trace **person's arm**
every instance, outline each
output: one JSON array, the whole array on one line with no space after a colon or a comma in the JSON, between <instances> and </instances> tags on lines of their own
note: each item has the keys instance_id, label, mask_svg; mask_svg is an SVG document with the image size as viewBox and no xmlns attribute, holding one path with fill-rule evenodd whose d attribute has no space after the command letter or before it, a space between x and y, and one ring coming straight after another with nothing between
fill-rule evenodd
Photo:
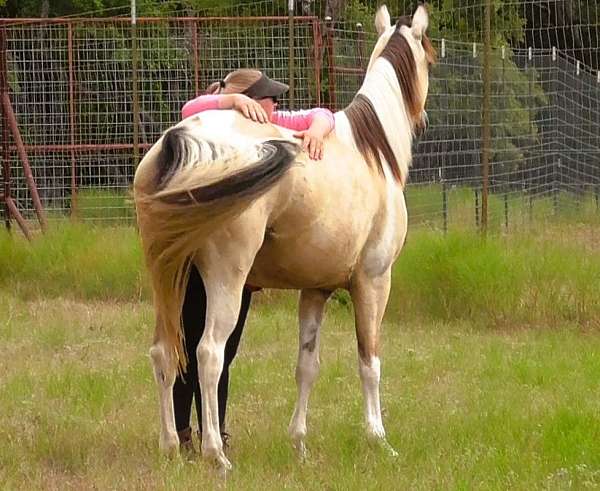
<instances>
[{"instance_id":1,"label":"person's arm","mask_svg":"<svg viewBox=\"0 0 600 491\"><path fill-rule=\"evenodd\" d=\"M302 138L303 142L302 146L308 153L310 158L314 160L321 160L323 152L323 141L335 127L335 121L333 115L329 110L321 108L318 108L307 111L289 112L277 112L273 113L272 122L290 129L296 130L295 137Z\"/></svg>"},{"instance_id":2,"label":"person's arm","mask_svg":"<svg viewBox=\"0 0 600 491\"><path fill-rule=\"evenodd\" d=\"M187 102L183 107L181 112L184 119L190 116L206 110L219 109L234 109L240 111L244 116L257 122L266 123L268 120L266 113L259 103L244 95L240 94L218 94L216 95L203 95Z\"/></svg>"},{"instance_id":3,"label":"person's arm","mask_svg":"<svg viewBox=\"0 0 600 491\"><path fill-rule=\"evenodd\" d=\"M219 95L202 95L185 103L181 110L182 119L186 118L203 111L215 109L219 109Z\"/></svg>"}]
</instances>

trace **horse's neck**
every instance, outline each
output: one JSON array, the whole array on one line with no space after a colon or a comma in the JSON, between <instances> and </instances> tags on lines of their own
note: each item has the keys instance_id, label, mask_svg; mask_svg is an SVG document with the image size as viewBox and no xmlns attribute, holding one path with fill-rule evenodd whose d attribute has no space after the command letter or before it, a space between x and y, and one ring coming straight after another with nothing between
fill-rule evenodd
<instances>
[{"instance_id":1,"label":"horse's neck","mask_svg":"<svg viewBox=\"0 0 600 491\"><path fill-rule=\"evenodd\" d=\"M412 156L411 146L412 142L412 129L402 93L395 71L391 64L385 58L378 58L371 69L366 75L365 79L358 93L367 97L371 102L385 132L387 140L396 157L405 183Z\"/></svg>"}]
</instances>

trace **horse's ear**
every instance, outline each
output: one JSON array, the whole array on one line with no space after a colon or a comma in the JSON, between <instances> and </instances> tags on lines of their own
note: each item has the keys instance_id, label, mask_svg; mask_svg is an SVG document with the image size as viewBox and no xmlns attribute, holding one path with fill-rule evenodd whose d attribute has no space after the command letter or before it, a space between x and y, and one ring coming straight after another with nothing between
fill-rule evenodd
<instances>
[{"instance_id":1,"label":"horse's ear","mask_svg":"<svg viewBox=\"0 0 600 491\"><path fill-rule=\"evenodd\" d=\"M390 15L386 6L382 5L378 10L375 17L375 24L376 30L379 36L386 30L391 26L391 22Z\"/></svg>"},{"instance_id":2,"label":"horse's ear","mask_svg":"<svg viewBox=\"0 0 600 491\"><path fill-rule=\"evenodd\" d=\"M414 37L417 39L421 39L426 31L428 26L429 16L427 11L424 5L419 5L413 16L411 29Z\"/></svg>"}]
</instances>

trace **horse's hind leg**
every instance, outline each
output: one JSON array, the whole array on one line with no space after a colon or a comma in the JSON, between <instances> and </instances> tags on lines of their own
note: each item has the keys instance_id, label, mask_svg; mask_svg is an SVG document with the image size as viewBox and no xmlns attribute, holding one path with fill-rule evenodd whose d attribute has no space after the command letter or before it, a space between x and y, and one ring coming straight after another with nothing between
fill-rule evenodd
<instances>
[{"instance_id":1,"label":"horse's hind leg","mask_svg":"<svg viewBox=\"0 0 600 491\"><path fill-rule=\"evenodd\" d=\"M298 360L296 370L296 379L298 390L298 400L288 428L289 434L301 460L307 455L304 441L307 431L306 422L308 403L310 392L319 370L319 344L320 330L325 304L330 295L330 291L316 290L302 290L299 305L299 345Z\"/></svg>"},{"instance_id":2,"label":"horse's hind leg","mask_svg":"<svg viewBox=\"0 0 600 491\"><path fill-rule=\"evenodd\" d=\"M379 386L380 380L380 364L379 353L380 327L389 295L391 279L391 271L389 270L381 276L372 278L365 275L357 274L353 281L350 292L352 297L355 311L356 332L357 336L359 357L359 371L363 390L365 418L368 436L378 442L393 455L398 455L387 442L381 414Z\"/></svg>"},{"instance_id":3,"label":"horse's hind leg","mask_svg":"<svg viewBox=\"0 0 600 491\"><path fill-rule=\"evenodd\" d=\"M150 356L156 383L158 388L160 408L160 433L159 446L160 450L168 455L175 455L178 451L179 439L176 431L173 404L173 387L176 375L176 360L164 341L160 339L158 325L157 326L155 339L153 345L150 350Z\"/></svg>"},{"instance_id":4,"label":"horse's hind leg","mask_svg":"<svg viewBox=\"0 0 600 491\"><path fill-rule=\"evenodd\" d=\"M240 307L245 275L239 275L233 279L223 275L217 278L209 274L203 274L207 297L207 307L205 329L197 348L198 373L202 397L202 453L205 458L215 461L222 470L228 470L232 467L223 450L223 445L220 433L220 427L217 392L218 384L223 369L225 345L235 327Z\"/></svg>"},{"instance_id":5,"label":"horse's hind leg","mask_svg":"<svg viewBox=\"0 0 600 491\"><path fill-rule=\"evenodd\" d=\"M222 232L214 233L204 249L194 260L202 276L206 292L207 303L205 327L203 334L196 350L200 387L202 395L202 452L203 456L216 462L224 470L229 470L232 466L223 451L223 445L220 432L217 392L218 383L223 369L225 345L235 327L239 314L244 284L264 236L264 223L261 216L256 216L248 213Z\"/></svg>"}]
</instances>

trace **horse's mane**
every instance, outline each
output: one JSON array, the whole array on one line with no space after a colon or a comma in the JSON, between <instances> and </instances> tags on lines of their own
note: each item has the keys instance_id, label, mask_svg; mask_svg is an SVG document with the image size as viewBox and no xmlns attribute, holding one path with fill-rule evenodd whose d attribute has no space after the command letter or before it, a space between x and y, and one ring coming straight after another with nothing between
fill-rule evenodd
<instances>
[{"instance_id":1,"label":"horse's mane","mask_svg":"<svg viewBox=\"0 0 600 491\"><path fill-rule=\"evenodd\" d=\"M383 172L380 152L388 163L394 177L398 182L402 182L402 172L386 136L384 129L369 99L363 95L357 94L351 103L344 111L349 121L354 139L360 152L368 163L375 162L379 170ZM411 27L411 17L401 17L397 22L395 31L390 38L380 56L388 60L393 67L402 92L407 113L412 121L419 118L421 109L420 102L421 96L417 78L417 68L410 45L400 31L400 27L404 25ZM428 62L433 63L436 57L435 50L427 37L423 34L422 43Z\"/></svg>"},{"instance_id":2,"label":"horse's mane","mask_svg":"<svg viewBox=\"0 0 600 491\"><path fill-rule=\"evenodd\" d=\"M365 96L361 94L357 94L352 102L344 111L349 121L354 139L358 149L368 163L375 162L379 171L383 173L383 166L380 156L380 152L388 163L395 179L400 182L402 181L402 174L395 155L386 137L385 132L370 100Z\"/></svg>"}]
</instances>

